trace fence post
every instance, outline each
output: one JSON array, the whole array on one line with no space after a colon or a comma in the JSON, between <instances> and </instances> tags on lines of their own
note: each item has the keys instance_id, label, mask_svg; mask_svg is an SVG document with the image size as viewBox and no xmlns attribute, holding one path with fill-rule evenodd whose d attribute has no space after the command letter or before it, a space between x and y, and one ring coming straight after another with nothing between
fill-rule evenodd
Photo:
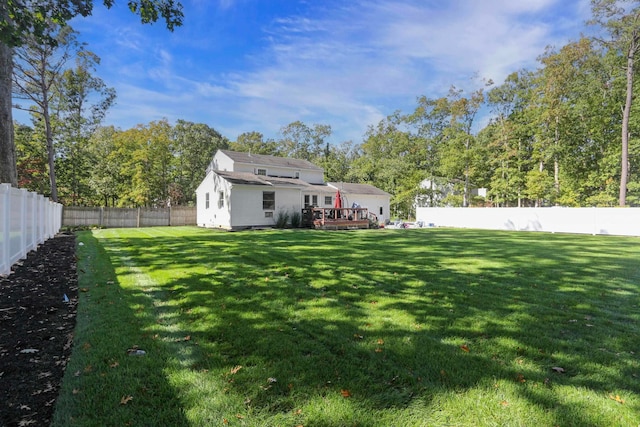
<instances>
[{"instance_id":1,"label":"fence post","mask_svg":"<svg viewBox=\"0 0 640 427\"><path fill-rule=\"evenodd\" d=\"M20 251L21 255L21 259L27 256L26 221L27 197L27 189L20 189L19 204L19 216L21 249Z\"/></svg>"},{"instance_id":2,"label":"fence post","mask_svg":"<svg viewBox=\"0 0 640 427\"><path fill-rule=\"evenodd\" d=\"M2 236L0 251L0 275L8 274L11 268L10 261L10 229L11 201L11 184L0 184L0 212L0 225L0 232Z\"/></svg>"}]
</instances>

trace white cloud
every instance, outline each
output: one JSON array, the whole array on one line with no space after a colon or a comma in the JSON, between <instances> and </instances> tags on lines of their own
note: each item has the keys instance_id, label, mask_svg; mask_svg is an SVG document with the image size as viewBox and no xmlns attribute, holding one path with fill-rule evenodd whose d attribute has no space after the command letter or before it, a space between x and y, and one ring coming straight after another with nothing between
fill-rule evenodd
<instances>
[{"instance_id":1,"label":"white cloud","mask_svg":"<svg viewBox=\"0 0 640 427\"><path fill-rule=\"evenodd\" d=\"M136 120L141 123L165 117L207 122L234 139L239 133L256 130L273 137L281 127L296 120L333 125L337 142L346 139L360 140L367 127L398 109L408 112L414 107L417 95L444 96L451 84L473 91L480 83L469 81L475 74L501 82L507 75L524 67L533 67L546 45L565 43L579 34L590 1L538 0L524 1L502 0L454 0L443 2L426 2L422 0L360 0L349 2L306 3L305 13L281 15L263 25L259 41L260 49L240 50L231 69L218 61L221 33L210 33L209 16L221 9L237 14L240 7L253 7L244 0L220 0L212 6L204 0L194 0L193 6L198 15L188 23L191 29L181 36L179 31L154 42L142 27L115 23L112 30L103 22L105 33L117 35L107 62L113 70L107 83L118 89L118 105L109 118L111 122Z\"/></svg>"}]
</instances>

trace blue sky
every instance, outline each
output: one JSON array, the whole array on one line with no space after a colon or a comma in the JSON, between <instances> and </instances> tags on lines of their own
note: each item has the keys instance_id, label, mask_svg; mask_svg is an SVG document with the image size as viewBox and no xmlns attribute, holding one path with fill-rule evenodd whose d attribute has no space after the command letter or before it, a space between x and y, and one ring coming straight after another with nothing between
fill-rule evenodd
<instances>
[{"instance_id":1,"label":"blue sky","mask_svg":"<svg viewBox=\"0 0 640 427\"><path fill-rule=\"evenodd\" d=\"M415 108L417 97L423 95L433 98L444 96L451 85L471 91L481 86L479 78L491 78L498 84L511 72L536 66L536 59L548 45L559 47L579 37L589 16L589 0L252 0L184 0L184 25L171 34L160 22L151 26L143 25L128 11L125 0L117 0L114 9L106 10L98 0L92 17L72 20L72 26L80 32L80 38L102 61L96 73L117 92L117 103L108 114L105 122L124 129L166 118L173 124L178 119L207 124L234 141L241 132L259 131L269 138L277 138L281 127L299 119L308 125L318 123L331 125L334 132L330 142L339 143L345 140L360 142L367 128L397 110L409 112Z\"/></svg>"}]
</instances>

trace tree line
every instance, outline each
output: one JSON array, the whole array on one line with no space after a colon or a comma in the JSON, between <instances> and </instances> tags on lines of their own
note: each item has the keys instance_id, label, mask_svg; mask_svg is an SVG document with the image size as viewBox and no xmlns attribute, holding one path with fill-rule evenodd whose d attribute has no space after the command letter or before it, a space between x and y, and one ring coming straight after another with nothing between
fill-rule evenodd
<instances>
[{"instance_id":1,"label":"tree line","mask_svg":"<svg viewBox=\"0 0 640 427\"><path fill-rule=\"evenodd\" d=\"M103 114L97 114L95 120L83 119L68 105L56 105L53 123L69 123L70 116L83 125L73 131L62 125L55 127L53 169L46 159L46 129L36 120L33 126L17 125L15 135L18 158L18 175L23 186L50 195L49 169L59 177L60 200L66 204L137 206L158 206L194 203L196 189L214 152L220 148L306 159L324 168L327 181L367 182L392 194L392 208L397 215L410 217L416 205L487 206L640 206L640 126L637 113L636 56L640 41L640 8L637 1L593 0L591 26L599 36L584 37L558 48L549 47L539 56L537 68L514 71L500 85L490 81L477 81L472 91L454 87L443 97L418 96L414 111L397 111L368 128L361 142L331 143L331 125L294 122L283 127L277 139L266 139L256 130L241 134L233 142L209 126L180 120L173 126L164 120L126 130L96 126ZM95 80L91 90L102 94L100 107L108 108L110 92ZM76 64L76 75L96 62L85 59ZM474 188L487 188L486 197L474 195Z\"/></svg>"}]
</instances>

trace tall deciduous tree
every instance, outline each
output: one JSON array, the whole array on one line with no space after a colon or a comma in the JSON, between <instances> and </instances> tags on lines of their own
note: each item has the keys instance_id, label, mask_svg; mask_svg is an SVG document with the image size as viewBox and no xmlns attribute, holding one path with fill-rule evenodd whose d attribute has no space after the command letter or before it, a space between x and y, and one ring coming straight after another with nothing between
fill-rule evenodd
<instances>
[{"instance_id":1,"label":"tall deciduous tree","mask_svg":"<svg viewBox=\"0 0 640 427\"><path fill-rule=\"evenodd\" d=\"M89 16L93 9L94 0L0 0L0 182L17 185L15 150L12 114L12 91L13 47L22 45L29 36L55 45L55 40L47 35L47 28L52 23L62 26L75 16ZM174 0L130 0L127 5L131 11L140 16L142 23L154 23L162 16L169 31L182 24L182 4ZM103 0L103 4L109 8L114 5L115 0Z\"/></svg>"},{"instance_id":2,"label":"tall deciduous tree","mask_svg":"<svg viewBox=\"0 0 640 427\"><path fill-rule=\"evenodd\" d=\"M282 138L279 142L281 153L285 156L312 161L322 157L327 139L331 136L332 131L330 125L314 124L312 128L300 121L295 121L286 126L281 129Z\"/></svg>"},{"instance_id":3,"label":"tall deciduous tree","mask_svg":"<svg viewBox=\"0 0 640 427\"><path fill-rule=\"evenodd\" d=\"M15 123L15 138L17 161L18 185L22 188L39 193L40 194L47 195L50 189L47 171L47 162L46 145L42 137L42 132L36 132L33 128L23 124Z\"/></svg>"},{"instance_id":4,"label":"tall deciduous tree","mask_svg":"<svg viewBox=\"0 0 640 427\"><path fill-rule=\"evenodd\" d=\"M361 152L353 164L353 170L349 175L357 181L371 184L392 194L391 207L393 214L405 217L412 215L418 188L423 176L417 168L422 158L420 141L404 127L403 117L398 114L394 114L379 122L376 126L370 126L365 135L365 140L360 147Z\"/></svg>"},{"instance_id":5,"label":"tall deciduous tree","mask_svg":"<svg viewBox=\"0 0 640 427\"><path fill-rule=\"evenodd\" d=\"M57 143L56 154L56 168L60 177L61 199L66 203L74 205L81 203L86 203L91 196L89 181L92 166L95 160L90 154L88 147L90 137L100 124L115 99L115 89L107 87L103 81L92 74L100 60L95 54L83 50L78 53L75 67L64 71L61 75L51 103L52 111L58 121L56 136Z\"/></svg>"},{"instance_id":6,"label":"tall deciduous tree","mask_svg":"<svg viewBox=\"0 0 640 427\"><path fill-rule=\"evenodd\" d=\"M484 144L490 154L490 161L493 171L491 178L490 195L496 205L505 206L515 200L518 206L522 205L523 189L526 180L525 175L529 169L526 164L529 159L531 150L530 129L533 115L531 97L534 81L531 73L523 70L508 76L503 84L492 89L488 93L488 103L495 117L483 133ZM545 196L537 193L543 186L541 181L545 180L544 169L545 162L541 159L538 164L538 173L531 177L539 182L535 199L540 199Z\"/></svg>"},{"instance_id":7,"label":"tall deciduous tree","mask_svg":"<svg viewBox=\"0 0 640 427\"><path fill-rule=\"evenodd\" d=\"M270 155L280 155L278 143L272 139L264 140L264 136L261 132L254 131L246 132L239 135L235 141L230 143L229 148L234 151Z\"/></svg>"},{"instance_id":8,"label":"tall deciduous tree","mask_svg":"<svg viewBox=\"0 0 640 427\"><path fill-rule=\"evenodd\" d=\"M92 134L88 148L95 163L90 173L89 182L90 187L98 197L100 203L104 206L115 206L123 191L125 182L120 172L121 163L125 160L118 151L117 140L117 136L120 132L116 130L113 126L99 128Z\"/></svg>"},{"instance_id":9,"label":"tall deciduous tree","mask_svg":"<svg viewBox=\"0 0 640 427\"><path fill-rule=\"evenodd\" d=\"M13 89L15 97L30 101L34 105L28 110L37 116L37 120L43 120L48 158L51 197L54 202L58 201L55 167L54 134L50 105L58 83L64 68L67 62L79 47L76 41L76 34L69 26L63 27L51 23L46 29L46 35L56 41L55 43L46 43L34 36L27 38L22 46L15 49L15 59L13 81Z\"/></svg>"},{"instance_id":10,"label":"tall deciduous tree","mask_svg":"<svg viewBox=\"0 0 640 427\"><path fill-rule=\"evenodd\" d=\"M169 195L172 204L195 203L195 191L205 175L206 169L213 156L218 149L227 149L230 142L217 131L205 124L189 122L179 119L173 129L175 169L175 177L171 186Z\"/></svg>"},{"instance_id":11,"label":"tall deciduous tree","mask_svg":"<svg viewBox=\"0 0 640 427\"><path fill-rule=\"evenodd\" d=\"M624 57L624 67L626 84L621 131L621 166L619 196L619 206L626 206L627 187L629 171L629 124L634 95L633 90L635 74L635 66L640 48L640 6L636 0L592 0L593 23L602 26L609 34L609 39L602 42L611 49L620 52ZM629 4L628 8L622 7Z\"/></svg>"}]
</instances>

